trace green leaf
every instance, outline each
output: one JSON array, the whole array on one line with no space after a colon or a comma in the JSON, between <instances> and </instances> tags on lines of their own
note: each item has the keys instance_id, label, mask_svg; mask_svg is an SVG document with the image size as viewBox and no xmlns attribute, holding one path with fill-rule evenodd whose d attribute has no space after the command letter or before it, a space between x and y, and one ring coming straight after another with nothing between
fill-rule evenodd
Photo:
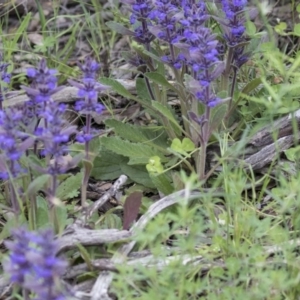
<instances>
[{"instance_id":1,"label":"green leaf","mask_svg":"<svg viewBox=\"0 0 300 300\"><path fill-rule=\"evenodd\" d=\"M104 216L103 220L101 221L101 225L97 228L110 229L122 228L122 222L121 218L117 215L113 213L109 213L111 212L109 210Z\"/></svg>"},{"instance_id":2,"label":"green leaf","mask_svg":"<svg viewBox=\"0 0 300 300\"><path fill-rule=\"evenodd\" d=\"M37 199L37 205L36 226L38 229L45 228L50 226L49 213L49 207L48 202L44 197L38 196Z\"/></svg>"},{"instance_id":3,"label":"green leaf","mask_svg":"<svg viewBox=\"0 0 300 300\"><path fill-rule=\"evenodd\" d=\"M160 117L153 107L151 105L151 101L154 99L152 99L146 84L145 78L137 78L136 81L136 88L139 101L140 104L145 108L146 108L146 112L150 114L154 119L159 119Z\"/></svg>"},{"instance_id":4,"label":"green leaf","mask_svg":"<svg viewBox=\"0 0 300 300\"><path fill-rule=\"evenodd\" d=\"M163 134L165 133L162 127L160 128L141 126L135 126L130 124L124 123L118 120L112 119L107 119L104 124L111 128L114 128L116 135L128 141L135 142L139 142L147 145L151 147L155 148L159 151L163 151L162 147L163 148L167 148L166 138L168 138Z\"/></svg>"},{"instance_id":5,"label":"green leaf","mask_svg":"<svg viewBox=\"0 0 300 300\"><path fill-rule=\"evenodd\" d=\"M173 172L171 173L173 185L175 189L175 191L177 191L181 190L185 188L185 184L182 179L182 178L179 172Z\"/></svg>"},{"instance_id":6,"label":"green leaf","mask_svg":"<svg viewBox=\"0 0 300 300\"><path fill-rule=\"evenodd\" d=\"M138 157L131 157L128 162L129 165L145 165L147 163L148 159L148 157L140 156L136 156Z\"/></svg>"},{"instance_id":7,"label":"green leaf","mask_svg":"<svg viewBox=\"0 0 300 300\"><path fill-rule=\"evenodd\" d=\"M90 269L88 270L92 270L93 268L91 261L90 253L89 253L85 247L78 243L76 245L79 250L80 253L87 266Z\"/></svg>"},{"instance_id":8,"label":"green leaf","mask_svg":"<svg viewBox=\"0 0 300 300\"><path fill-rule=\"evenodd\" d=\"M28 14L26 14L23 20L16 30L13 35L13 39L8 42L9 46L7 45L4 47L6 50L7 57L11 57L12 52L16 50L17 44L21 36L25 34L23 33L26 32L26 27L27 29L28 25L32 18L32 15L30 11ZM7 41L9 39L4 39L4 41Z\"/></svg>"},{"instance_id":9,"label":"green leaf","mask_svg":"<svg viewBox=\"0 0 300 300\"><path fill-rule=\"evenodd\" d=\"M158 190L159 191L165 195L169 195L169 194L173 193L174 189L171 184L170 181L170 180L166 174L166 173L161 174L159 175L155 175L150 173L150 177L153 183Z\"/></svg>"},{"instance_id":10,"label":"green leaf","mask_svg":"<svg viewBox=\"0 0 300 300\"><path fill-rule=\"evenodd\" d=\"M163 148L167 149L167 147L169 147L168 137L166 132L163 127L164 126L150 126L148 125L140 128L141 132L147 137L147 140L149 140L160 147Z\"/></svg>"},{"instance_id":11,"label":"green leaf","mask_svg":"<svg viewBox=\"0 0 300 300\"><path fill-rule=\"evenodd\" d=\"M272 51L274 51L275 47L273 42L266 42L264 43L263 43L260 45L261 51L267 52Z\"/></svg>"},{"instance_id":12,"label":"green leaf","mask_svg":"<svg viewBox=\"0 0 300 300\"><path fill-rule=\"evenodd\" d=\"M133 166L125 164L122 164L121 166L122 174L124 174L130 178L133 181L146 187L152 188L156 188L155 187L147 171L145 166L137 165L133 165Z\"/></svg>"},{"instance_id":13,"label":"green leaf","mask_svg":"<svg viewBox=\"0 0 300 300\"><path fill-rule=\"evenodd\" d=\"M195 150L195 146L193 142L188 138L184 138L182 141L182 149L186 152L193 152L191 151Z\"/></svg>"},{"instance_id":14,"label":"green leaf","mask_svg":"<svg viewBox=\"0 0 300 300\"><path fill-rule=\"evenodd\" d=\"M170 89L176 92L177 91L175 87L169 83L163 75L159 73L153 72L148 72L144 74L145 76L154 82L168 89Z\"/></svg>"},{"instance_id":15,"label":"green leaf","mask_svg":"<svg viewBox=\"0 0 300 300\"><path fill-rule=\"evenodd\" d=\"M156 72L164 76L165 76L166 72L165 64L162 61L160 57L163 55L162 52L161 45L158 43L156 43L156 47L155 48L151 47L151 53L155 55L156 58L158 58L158 59L154 59L156 63Z\"/></svg>"},{"instance_id":16,"label":"green leaf","mask_svg":"<svg viewBox=\"0 0 300 300\"><path fill-rule=\"evenodd\" d=\"M123 174L123 172L121 168L122 165L126 165L128 162L128 158L125 157L121 155L119 155L111 151L106 150L102 150L100 156L95 159L94 163L94 167L92 171L91 176L95 178L95 179L108 180L113 180L119 177L119 176Z\"/></svg>"},{"instance_id":17,"label":"green leaf","mask_svg":"<svg viewBox=\"0 0 300 300\"><path fill-rule=\"evenodd\" d=\"M176 134L179 135L181 135L182 129L181 127L175 118L171 110L166 106L156 101L152 101L152 106L161 114L166 118L174 125L174 129L176 130Z\"/></svg>"},{"instance_id":18,"label":"green leaf","mask_svg":"<svg viewBox=\"0 0 300 300\"><path fill-rule=\"evenodd\" d=\"M174 151L185 155L186 154L189 152L193 151L195 149L195 145L194 144L189 138L184 138L181 142L178 138L174 138L171 145L171 149L174 150Z\"/></svg>"},{"instance_id":19,"label":"green leaf","mask_svg":"<svg viewBox=\"0 0 300 300\"><path fill-rule=\"evenodd\" d=\"M29 197L34 196L36 196L36 193L40 190L44 188L46 184L50 179L51 176L48 174L44 174L34 179L29 185L27 190L27 194Z\"/></svg>"},{"instance_id":20,"label":"green leaf","mask_svg":"<svg viewBox=\"0 0 300 300\"><path fill-rule=\"evenodd\" d=\"M158 156L154 156L150 158L148 164L146 166L147 171L152 174L159 174L163 172L164 170L163 166L159 157Z\"/></svg>"},{"instance_id":21,"label":"green leaf","mask_svg":"<svg viewBox=\"0 0 300 300\"><path fill-rule=\"evenodd\" d=\"M72 175L70 176L59 185L57 189L56 197L63 201L63 200L67 200L78 196L79 195L79 191L82 181L83 173L81 172L74 175Z\"/></svg>"},{"instance_id":22,"label":"green leaf","mask_svg":"<svg viewBox=\"0 0 300 300\"><path fill-rule=\"evenodd\" d=\"M151 147L147 145L140 143L133 143L123 140L118 137L102 137L101 140L102 145L107 149L112 151L116 153L130 158L129 164L137 163L135 164L147 164L150 157L155 156L159 156L162 160L165 157L159 152L155 150Z\"/></svg>"},{"instance_id":23,"label":"green leaf","mask_svg":"<svg viewBox=\"0 0 300 300\"><path fill-rule=\"evenodd\" d=\"M275 31L279 34L286 34L283 32L287 29L287 25L286 22L281 22L274 27Z\"/></svg>"},{"instance_id":24,"label":"green leaf","mask_svg":"<svg viewBox=\"0 0 300 300\"><path fill-rule=\"evenodd\" d=\"M24 225L26 226L28 221L26 219L25 214L20 214L16 215L14 214L4 222L2 221L4 225L2 226L1 227L0 236L0 240L2 241L8 238L11 234L12 229L17 229L15 228Z\"/></svg>"},{"instance_id":25,"label":"green leaf","mask_svg":"<svg viewBox=\"0 0 300 300\"><path fill-rule=\"evenodd\" d=\"M136 81L136 88L137 94L139 97L141 99L148 102L150 105L152 100L152 99L148 89L144 78L137 78Z\"/></svg>"},{"instance_id":26,"label":"green leaf","mask_svg":"<svg viewBox=\"0 0 300 300\"><path fill-rule=\"evenodd\" d=\"M247 21L246 24L246 29L247 35L254 36L256 32L256 27L254 23L255 22Z\"/></svg>"},{"instance_id":27,"label":"green leaf","mask_svg":"<svg viewBox=\"0 0 300 300\"><path fill-rule=\"evenodd\" d=\"M136 97L129 92L123 85L116 80L110 78L102 77L101 79L100 77L100 82L105 85L112 87L113 90L120 95L126 98L136 100Z\"/></svg>"},{"instance_id":28,"label":"green leaf","mask_svg":"<svg viewBox=\"0 0 300 300\"><path fill-rule=\"evenodd\" d=\"M142 55L146 55L146 56L151 58L155 60L158 64L162 64L161 58L159 57L157 52L155 50L154 52L156 53L153 53L149 51L148 51L144 48L143 47L142 54Z\"/></svg>"},{"instance_id":29,"label":"green leaf","mask_svg":"<svg viewBox=\"0 0 300 300\"><path fill-rule=\"evenodd\" d=\"M141 132L138 126L136 126L130 125L114 119L109 119L105 121L105 125L106 125L111 128L114 128L115 133L119 136L127 140L134 142L148 142L148 138Z\"/></svg>"},{"instance_id":30,"label":"green leaf","mask_svg":"<svg viewBox=\"0 0 300 300\"><path fill-rule=\"evenodd\" d=\"M296 146L296 147L291 148L284 151L285 154L288 160L294 162L299 159L300 155L300 146Z\"/></svg>"},{"instance_id":31,"label":"green leaf","mask_svg":"<svg viewBox=\"0 0 300 300\"><path fill-rule=\"evenodd\" d=\"M70 220L68 218L68 213L66 205L63 204L63 205L56 206L55 209L57 211L55 211L57 218L59 221L59 233L62 233L65 228L69 223ZM80 187L81 186L78 186L78 190Z\"/></svg>"},{"instance_id":32,"label":"green leaf","mask_svg":"<svg viewBox=\"0 0 300 300\"><path fill-rule=\"evenodd\" d=\"M88 176L89 178L89 174L90 175L94 165L92 164L94 163L89 160L85 159L82 162L82 163L85 169L85 176Z\"/></svg>"},{"instance_id":33,"label":"green leaf","mask_svg":"<svg viewBox=\"0 0 300 300\"><path fill-rule=\"evenodd\" d=\"M225 116L227 112L227 104L221 104L211 110L213 111L211 113L211 118L210 122L211 126L211 131L215 130L221 123L224 119Z\"/></svg>"},{"instance_id":34,"label":"green leaf","mask_svg":"<svg viewBox=\"0 0 300 300\"><path fill-rule=\"evenodd\" d=\"M170 146L172 150L175 150L173 151L177 152L181 153L182 151L182 146L181 142L178 138L174 138L176 139L173 139L171 146Z\"/></svg>"},{"instance_id":35,"label":"green leaf","mask_svg":"<svg viewBox=\"0 0 300 300\"><path fill-rule=\"evenodd\" d=\"M261 84L262 84L261 78L255 78L245 85L241 92L241 96L240 96L241 98L243 93L244 94L248 95L252 92Z\"/></svg>"},{"instance_id":36,"label":"green leaf","mask_svg":"<svg viewBox=\"0 0 300 300\"><path fill-rule=\"evenodd\" d=\"M299 103L296 99L295 101L290 100L292 101L287 101L287 103L283 103L285 104L283 106L278 108L276 111L276 113L281 114L286 114L297 110L298 109L300 104Z\"/></svg>"},{"instance_id":37,"label":"green leaf","mask_svg":"<svg viewBox=\"0 0 300 300\"><path fill-rule=\"evenodd\" d=\"M125 35L134 36L134 32L133 32L125 27L121 24L113 21L109 21L104 24L114 31L122 35Z\"/></svg>"},{"instance_id":38,"label":"green leaf","mask_svg":"<svg viewBox=\"0 0 300 300\"><path fill-rule=\"evenodd\" d=\"M300 36L300 24L299 23L294 25L293 34L297 36Z\"/></svg>"},{"instance_id":39,"label":"green leaf","mask_svg":"<svg viewBox=\"0 0 300 300\"><path fill-rule=\"evenodd\" d=\"M95 157L99 154L101 146L100 148L100 142L99 137L95 137L97 138L94 138L90 141L89 146L89 159L93 161Z\"/></svg>"}]
</instances>

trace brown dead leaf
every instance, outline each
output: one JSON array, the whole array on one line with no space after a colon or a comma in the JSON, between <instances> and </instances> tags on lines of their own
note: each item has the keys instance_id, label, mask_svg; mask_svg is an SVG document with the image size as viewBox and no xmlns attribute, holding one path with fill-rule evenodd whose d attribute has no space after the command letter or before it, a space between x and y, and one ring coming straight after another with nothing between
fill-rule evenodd
<instances>
[{"instance_id":1,"label":"brown dead leaf","mask_svg":"<svg viewBox=\"0 0 300 300\"><path fill-rule=\"evenodd\" d=\"M142 196L142 192L138 191L135 191L126 198L124 205L124 210L123 229L128 231L131 225L136 219L139 213L139 211L141 204Z\"/></svg>"}]
</instances>

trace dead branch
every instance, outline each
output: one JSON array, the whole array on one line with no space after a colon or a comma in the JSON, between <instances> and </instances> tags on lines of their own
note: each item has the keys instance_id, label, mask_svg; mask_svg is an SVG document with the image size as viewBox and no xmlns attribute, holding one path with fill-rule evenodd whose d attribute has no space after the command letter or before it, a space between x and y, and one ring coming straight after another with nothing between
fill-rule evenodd
<instances>
[{"instance_id":1,"label":"dead branch","mask_svg":"<svg viewBox=\"0 0 300 300\"><path fill-rule=\"evenodd\" d=\"M130 231L113 229L93 230L78 227L72 232L67 233L60 238L59 239L58 254L62 251L67 250L74 248L79 244L86 246L93 246L103 244L118 242L127 240L131 235Z\"/></svg>"},{"instance_id":2,"label":"dead branch","mask_svg":"<svg viewBox=\"0 0 300 300\"><path fill-rule=\"evenodd\" d=\"M62 89L56 93L52 95L53 100L56 101L65 103L72 102L78 100L78 88L74 87L67 86ZM4 107L19 105L29 100L28 96L25 94L20 94L22 95L13 96L4 100ZM119 83L123 85L128 91L135 91L135 81L133 80L116 79ZM108 92L104 90L103 94L111 93L112 94L116 94L115 92L108 90Z\"/></svg>"}]
</instances>

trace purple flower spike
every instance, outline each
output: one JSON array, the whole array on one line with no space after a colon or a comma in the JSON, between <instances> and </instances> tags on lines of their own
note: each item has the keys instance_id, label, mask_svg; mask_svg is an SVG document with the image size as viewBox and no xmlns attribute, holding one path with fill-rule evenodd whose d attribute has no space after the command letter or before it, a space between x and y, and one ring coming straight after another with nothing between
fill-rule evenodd
<instances>
[{"instance_id":1,"label":"purple flower spike","mask_svg":"<svg viewBox=\"0 0 300 300\"><path fill-rule=\"evenodd\" d=\"M244 14L246 6L248 1L246 0L221 0L224 13L226 18L224 24L225 32L224 36L228 46L233 48L233 60L232 64L237 68L239 68L249 59L249 55L243 53L244 51L244 46L239 46L247 40L244 35L245 31L245 23L246 19Z\"/></svg>"},{"instance_id":2,"label":"purple flower spike","mask_svg":"<svg viewBox=\"0 0 300 300\"><path fill-rule=\"evenodd\" d=\"M25 114L28 119L36 118L37 117L41 117L40 114L46 109L47 103L52 101L52 95L62 89L62 87L57 87L57 80L56 76L57 71L53 69L49 69L46 64L46 60L42 59L39 64L37 68L31 68L27 69L27 76L32 79L32 83L30 87L21 86L28 96L30 100L25 103Z\"/></svg>"},{"instance_id":3,"label":"purple flower spike","mask_svg":"<svg viewBox=\"0 0 300 300\"><path fill-rule=\"evenodd\" d=\"M25 105L25 115L27 123L35 119L34 126L31 126L31 132L43 146L43 150L40 151L40 154L48 157L52 162L45 168L41 168L39 165L34 167L42 173L46 173L52 175L54 183L51 190L48 192L48 196L55 197L57 176L68 171L68 165L62 165L60 162L68 151L67 143L70 139L71 135L76 134L76 126L70 126L64 117L66 105L53 101L52 96L55 92L59 91L62 87L57 87L56 70L48 68L45 60L42 59L37 68L31 68L27 70L27 76L33 79L31 87L23 87L30 99ZM80 67L84 70L89 70L89 77L98 70L98 65L90 61Z\"/></svg>"},{"instance_id":4,"label":"purple flower spike","mask_svg":"<svg viewBox=\"0 0 300 300\"><path fill-rule=\"evenodd\" d=\"M123 3L131 6L130 9L132 13L130 17L130 23L133 25L138 25L136 26L135 26L134 35L135 35L134 39L141 44L142 44L146 45L146 49L154 38L154 36L149 30L149 26L151 26L150 15L153 9L153 5L151 0L122 0Z\"/></svg>"},{"instance_id":5,"label":"purple flower spike","mask_svg":"<svg viewBox=\"0 0 300 300\"><path fill-rule=\"evenodd\" d=\"M44 146L44 150L42 150L41 154L46 156L47 155L53 159L54 163L50 164L47 170L43 170L42 172L54 175L65 173L67 170L61 166L58 162L60 158L64 156L68 152L68 148L66 144L69 140L71 135L76 133L76 126L68 126L67 122L63 117L65 110L65 105L61 104L60 105L55 102L50 102L41 114L45 121L44 123L40 123L40 126L36 128L35 132L37 139L41 141ZM52 126L44 126L49 123Z\"/></svg>"},{"instance_id":6,"label":"purple flower spike","mask_svg":"<svg viewBox=\"0 0 300 300\"><path fill-rule=\"evenodd\" d=\"M21 157L30 146L32 146L34 139L30 138L28 134L24 133L22 129L22 122L23 116L22 111L15 108L8 108L4 111L0 110L0 147L2 154L2 162L6 160L6 163L9 168L10 175L7 170L1 170L0 178L5 179L9 178L9 176L17 177L20 173L24 172L19 163L19 160Z\"/></svg>"},{"instance_id":7,"label":"purple flower spike","mask_svg":"<svg viewBox=\"0 0 300 300\"><path fill-rule=\"evenodd\" d=\"M69 79L69 83L78 88L78 97L81 99L77 101L75 105L75 109L79 112L86 115L87 119L87 125L83 128L83 133L76 139L81 142L88 143L92 139L91 132L91 117L92 113L101 114L105 107L100 103L98 103L98 94L108 89L110 87L101 84L95 80L98 71L100 67L100 65L89 57L88 57L84 64L78 64L83 73L82 77L81 82L77 82Z\"/></svg>"},{"instance_id":8,"label":"purple flower spike","mask_svg":"<svg viewBox=\"0 0 300 300\"><path fill-rule=\"evenodd\" d=\"M150 19L156 22L157 25L150 27L150 31L158 38L172 44L178 41L179 37L178 30L176 26L178 19L177 15L179 15L179 8L170 1L168 0L154 0L155 7L149 16Z\"/></svg>"},{"instance_id":9,"label":"purple flower spike","mask_svg":"<svg viewBox=\"0 0 300 300\"><path fill-rule=\"evenodd\" d=\"M7 71L7 69L9 65L8 63L3 63L2 60L2 55L0 52L0 101L1 102L5 99L7 87L2 85L2 82L6 84L10 83L11 77L11 73L10 75ZM2 103L1 103L0 104L0 108L2 109Z\"/></svg>"},{"instance_id":10,"label":"purple flower spike","mask_svg":"<svg viewBox=\"0 0 300 300\"><path fill-rule=\"evenodd\" d=\"M184 14L181 17L180 22L185 25L182 36L180 41L174 45L182 50L181 55L185 57L185 63L190 69L192 75L191 78L186 77L186 85L189 90L196 98L200 102L209 107L213 107L220 103L220 101L213 93L211 85L214 80L221 75L224 69L224 65L220 60L218 51L219 45L215 34L213 34L210 28L205 27L205 22L208 18L205 3L201 1L195 1L183 0L182 2Z\"/></svg>"},{"instance_id":11,"label":"purple flower spike","mask_svg":"<svg viewBox=\"0 0 300 300\"><path fill-rule=\"evenodd\" d=\"M10 277L12 283L28 290L35 295L35 299L52 300L56 299L67 300L67 293L63 293L62 285L58 286L57 283L67 267L67 263L56 256L58 249L57 241L54 240L54 235L52 230L47 230L36 232L31 232L21 227L20 229L14 230L12 234L14 240L5 242L6 247L10 250L8 260L4 262L4 270Z\"/></svg>"},{"instance_id":12,"label":"purple flower spike","mask_svg":"<svg viewBox=\"0 0 300 300\"><path fill-rule=\"evenodd\" d=\"M28 68L27 71L27 76L33 79L33 81L35 85L40 84L46 85L50 88L48 89L53 89L56 87L57 81L56 75L57 71L54 69L49 69L47 66L46 61L45 59L41 59L41 60L37 68L37 69L32 68Z\"/></svg>"},{"instance_id":13,"label":"purple flower spike","mask_svg":"<svg viewBox=\"0 0 300 300\"><path fill-rule=\"evenodd\" d=\"M97 75L97 73L100 69L100 64L95 61L90 57L87 57L87 58L84 64L78 64L78 65L81 70L83 74L83 78L86 79L95 79Z\"/></svg>"}]
</instances>

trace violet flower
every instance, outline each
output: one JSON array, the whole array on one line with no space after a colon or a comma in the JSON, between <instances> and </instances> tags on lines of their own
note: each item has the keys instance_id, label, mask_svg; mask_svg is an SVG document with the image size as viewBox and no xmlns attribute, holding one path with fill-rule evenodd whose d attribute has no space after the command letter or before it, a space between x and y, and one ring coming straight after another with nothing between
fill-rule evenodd
<instances>
[{"instance_id":1,"label":"violet flower","mask_svg":"<svg viewBox=\"0 0 300 300\"><path fill-rule=\"evenodd\" d=\"M1 60L3 60L3 57L1 53L0 54L0 109L2 109L3 105L2 103L6 95L6 91L7 89L6 84L9 84L11 79L11 73L10 75L7 71L9 64L10 63L5 63Z\"/></svg>"},{"instance_id":2,"label":"violet flower","mask_svg":"<svg viewBox=\"0 0 300 300\"><path fill-rule=\"evenodd\" d=\"M42 155L50 157L53 162L42 172L53 175L57 175L65 173L67 170L65 166L61 166L58 162L68 151L67 144L71 136L77 132L76 126L70 126L64 118L63 115L65 111L66 107L64 104L59 104L55 102L50 102L45 109L40 115L44 119L36 129L35 133L37 137L38 141L41 141L43 145L43 149L41 152ZM45 124L49 124L49 126L45 126Z\"/></svg>"},{"instance_id":3,"label":"violet flower","mask_svg":"<svg viewBox=\"0 0 300 300\"><path fill-rule=\"evenodd\" d=\"M33 144L34 140L24 133L21 126L23 116L22 111L15 108L9 108L4 111L0 110L0 147L2 154L2 158L6 162L6 166L0 167L0 179L9 179L11 175L14 179L20 174L25 171L21 167L19 161L21 157L29 147Z\"/></svg>"},{"instance_id":4,"label":"violet flower","mask_svg":"<svg viewBox=\"0 0 300 300\"><path fill-rule=\"evenodd\" d=\"M69 126L63 116L66 106L53 101L52 96L55 92L59 91L62 87L57 87L57 77L55 76L57 72L55 69L49 69L46 64L46 62L43 58L36 69L32 68L27 69L27 74L32 80L31 87L21 86L26 92L30 99L30 100L24 104L30 109L31 113L34 113L39 118L39 125L36 126L34 132L37 137L37 140L42 142L44 146L44 150L40 151L42 155L48 156L53 159L59 158L65 154L67 150L65 145L69 140L70 136L76 132L76 126ZM53 167L50 167L51 171L47 170L52 174L61 174L63 170L53 170ZM91 73L93 70L91 67Z\"/></svg>"},{"instance_id":5,"label":"violet flower","mask_svg":"<svg viewBox=\"0 0 300 300\"><path fill-rule=\"evenodd\" d=\"M83 129L81 133L77 137L77 141L86 143L86 155L88 155L88 143L95 135L92 134L91 124L92 114L94 113L101 114L105 107L100 103L98 103L98 93L104 91L110 87L101 84L96 81L96 75L100 68L100 64L88 57L84 64L79 64L80 69L84 73L80 83L72 80L68 80L72 85L78 88L78 96L80 99L75 104L75 109L82 114L86 115L86 125Z\"/></svg>"},{"instance_id":6,"label":"violet flower","mask_svg":"<svg viewBox=\"0 0 300 300\"><path fill-rule=\"evenodd\" d=\"M149 31L149 25L151 25L151 22L149 18L150 13L153 9L153 5L151 0L121 0L125 4L130 5L130 10L132 13L130 17L130 24L135 25L134 34L134 39L139 43L145 45L146 49L149 50L150 44L154 39L154 35Z\"/></svg>"},{"instance_id":7,"label":"violet flower","mask_svg":"<svg viewBox=\"0 0 300 300\"><path fill-rule=\"evenodd\" d=\"M57 71L54 69L49 69L46 64L46 60L42 59L39 64L37 68L27 68L27 76L32 79L31 87L22 86L28 96L30 100L25 103L25 108L24 113L29 119L38 117L39 119L41 113L44 111L47 104L51 99L52 95L60 90L63 87L57 87L57 80L56 76Z\"/></svg>"},{"instance_id":8,"label":"violet flower","mask_svg":"<svg viewBox=\"0 0 300 300\"><path fill-rule=\"evenodd\" d=\"M54 69L49 69L47 66L46 61L45 59L41 59L39 64L37 68L28 68L27 71L27 76L33 80L33 87L35 87L41 84L41 85L45 85L51 90L56 88L57 82L57 76L56 78L57 71Z\"/></svg>"},{"instance_id":9,"label":"violet flower","mask_svg":"<svg viewBox=\"0 0 300 300\"><path fill-rule=\"evenodd\" d=\"M170 54L166 55L162 57L162 61L172 66L177 69L181 68L184 57L180 54L176 53L176 49L174 48L174 44L178 42L181 38L182 25L178 22L181 14L179 8L178 2L174 1L164 0L154 0L155 7L149 15L149 17L156 25L149 26L149 30L159 39L169 44Z\"/></svg>"},{"instance_id":10,"label":"violet flower","mask_svg":"<svg viewBox=\"0 0 300 300\"><path fill-rule=\"evenodd\" d=\"M78 162L78 158L68 159L64 163L64 157L68 150L66 145L72 135L76 133L76 126L70 126L64 118L64 113L67 107L63 104L60 104L52 99L52 95L63 87L57 87L56 70L48 68L45 60L41 59L37 69L31 68L27 70L27 74L32 80L31 87L23 87L30 99L25 105L25 115L29 121L34 119L34 124L32 132L36 137L35 150L37 154L37 142L40 142L43 148L40 152L41 155L45 156L47 164L45 168L38 166L34 168L43 173L51 175L51 183L46 193L51 204L55 198L58 182L57 176L66 172L71 168L75 167ZM91 72L94 70L91 67Z\"/></svg>"},{"instance_id":11,"label":"violet flower","mask_svg":"<svg viewBox=\"0 0 300 300\"><path fill-rule=\"evenodd\" d=\"M246 0L221 0L224 13L225 13L226 19L226 24L229 28L229 32L225 33L225 37L228 43L232 46L236 45L238 43L242 40L243 35L245 31L245 27L244 23L245 23L244 15L243 15L246 5L248 1Z\"/></svg>"},{"instance_id":12,"label":"violet flower","mask_svg":"<svg viewBox=\"0 0 300 300\"><path fill-rule=\"evenodd\" d=\"M244 35L245 31L245 24L246 20L245 15L245 9L248 2L247 0L221 0L223 10L225 14L225 18L223 28L225 32L224 35L225 40L229 48L232 48L232 53L230 53L229 57L232 61L228 61L227 67L228 69L231 64L237 68L240 68L243 64L247 62L249 58L249 54L244 54L244 43L247 41Z\"/></svg>"},{"instance_id":13,"label":"violet flower","mask_svg":"<svg viewBox=\"0 0 300 300\"><path fill-rule=\"evenodd\" d=\"M30 232L26 229L20 228L12 231L13 241L6 241L5 245L10 251L8 259L4 262L3 266L5 271L9 276L12 283L31 293L33 293L36 300L66 300L70 293L64 291L62 285L58 284L67 266L67 262L61 259L56 256L58 249L58 244L56 240L54 240L54 235L52 230L46 230L35 232Z\"/></svg>"},{"instance_id":14,"label":"violet flower","mask_svg":"<svg viewBox=\"0 0 300 300\"><path fill-rule=\"evenodd\" d=\"M178 47L182 50L182 54L184 55L186 64L190 67L192 76L193 79L187 80L186 84L190 92L192 92L198 101L209 107L214 107L222 101L214 95L211 84L218 77L219 77L224 69L223 63L219 60L218 43L216 37L209 28L205 27L205 22L208 18L205 6L202 1L183 1L184 16L180 22L184 24L185 26L181 41L175 44ZM208 120L204 120L205 123Z\"/></svg>"},{"instance_id":15,"label":"violet flower","mask_svg":"<svg viewBox=\"0 0 300 300\"><path fill-rule=\"evenodd\" d=\"M168 0L154 0L155 7L149 16L150 19L155 21L157 25L151 27L151 31L160 39L165 41L171 44L177 40L178 36L176 28L177 22L176 14L179 13L179 8L173 4Z\"/></svg>"}]
</instances>

